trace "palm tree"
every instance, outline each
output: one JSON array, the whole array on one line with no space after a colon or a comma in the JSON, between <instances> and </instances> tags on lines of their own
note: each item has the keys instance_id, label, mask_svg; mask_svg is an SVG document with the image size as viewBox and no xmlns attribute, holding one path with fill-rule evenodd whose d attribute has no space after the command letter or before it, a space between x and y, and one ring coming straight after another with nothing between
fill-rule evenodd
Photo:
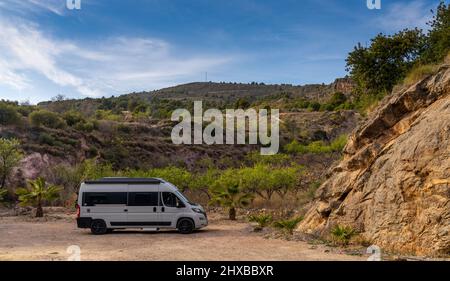
<instances>
[{"instance_id":1,"label":"palm tree","mask_svg":"<svg viewBox=\"0 0 450 281\"><path fill-rule=\"evenodd\" d=\"M43 201L51 201L57 199L59 196L60 187L52 185L47 185L45 179L40 177L35 180L28 182L31 188L31 189L24 188L20 188L15 192L19 197L20 205L31 205L36 206L36 217L43 217L44 213L42 207Z\"/></svg>"},{"instance_id":2,"label":"palm tree","mask_svg":"<svg viewBox=\"0 0 450 281\"><path fill-rule=\"evenodd\" d=\"M236 220L236 208L248 206L253 198L254 197L250 194L242 192L237 184L234 185L231 185L222 189L218 190L213 190L212 192L213 198L212 196L211 204L217 203L224 207L229 208L229 220Z\"/></svg>"}]
</instances>

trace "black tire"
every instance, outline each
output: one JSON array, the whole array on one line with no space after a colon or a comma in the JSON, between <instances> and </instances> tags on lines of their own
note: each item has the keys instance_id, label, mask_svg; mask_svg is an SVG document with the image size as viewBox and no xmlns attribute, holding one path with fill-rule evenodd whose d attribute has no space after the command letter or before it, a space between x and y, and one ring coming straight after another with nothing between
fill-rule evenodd
<instances>
[{"instance_id":1,"label":"black tire","mask_svg":"<svg viewBox=\"0 0 450 281\"><path fill-rule=\"evenodd\" d=\"M95 235L102 235L107 233L108 229L106 224L105 221L101 220L93 220L91 224L91 233Z\"/></svg>"},{"instance_id":2,"label":"black tire","mask_svg":"<svg viewBox=\"0 0 450 281\"><path fill-rule=\"evenodd\" d=\"M195 228L194 222L190 219L184 218L186 219L180 219L177 225L177 230L178 228L179 233L184 234L189 234L193 232Z\"/></svg>"}]
</instances>

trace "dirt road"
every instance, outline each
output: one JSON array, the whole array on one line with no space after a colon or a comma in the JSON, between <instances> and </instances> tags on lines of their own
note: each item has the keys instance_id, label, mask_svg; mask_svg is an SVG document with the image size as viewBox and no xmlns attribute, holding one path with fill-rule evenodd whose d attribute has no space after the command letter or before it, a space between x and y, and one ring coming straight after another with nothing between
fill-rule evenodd
<instances>
[{"instance_id":1,"label":"dirt road","mask_svg":"<svg viewBox=\"0 0 450 281\"><path fill-rule=\"evenodd\" d=\"M183 235L173 232L116 231L111 234L100 236L91 235L89 230L77 229L73 219L68 217L43 221L36 221L35 219L19 217L0 217L0 260L66 260L71 255L66 252L68 247L72 245L78 245L81 250L81 260L144 260L148 261L173 260L217 260L221 261L284 260L365 260L364 257L347 255L336 253L325 246L312 246L305 242L289 241L278 239L265 239L262 234L250 232L248 223L242 222L231 222L221 219L212 219L209 227L190 235Z\"/></svg>"}]
</instances>

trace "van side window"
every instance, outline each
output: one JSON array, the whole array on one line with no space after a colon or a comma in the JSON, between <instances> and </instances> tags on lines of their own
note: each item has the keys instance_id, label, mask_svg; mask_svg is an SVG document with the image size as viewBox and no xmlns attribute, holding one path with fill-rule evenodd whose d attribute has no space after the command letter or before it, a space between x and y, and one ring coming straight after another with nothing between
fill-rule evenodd
<instances>
[{"instance_id":1,"label":"van side window","mask_svg":"<svg viewBox=\"0 0 450 281\"><path fill-rule=\"evenodd\" d=\"M185 205L174 193L168 192L162 192L162 200L165 206L168 207L182 208L186 206Z\"/></svg>"},{"instance_id":2,"label":"van side window","mask_svg":"<svg viewBox=\"0 0 450 281\"><path fill-rule=\"evenodd\" d=\"M158 192L131 192L129 193L128 204L130 206L158 206Z\"/></svg>"},{"instance_id":3,"label":"van side window","mask_svg":"<svg viewBox=\"0 0 450 281\"><path fill-rule=\"evenodd\" d=\"M83 193L83 200L82 202L83 206L109 205L126 205L127 203L127 194L125 191L124 193L120 192L107 192L109 193L104 192L100 193L96 192L85 192L87 193Z\"/></svg>"}]
</instances>

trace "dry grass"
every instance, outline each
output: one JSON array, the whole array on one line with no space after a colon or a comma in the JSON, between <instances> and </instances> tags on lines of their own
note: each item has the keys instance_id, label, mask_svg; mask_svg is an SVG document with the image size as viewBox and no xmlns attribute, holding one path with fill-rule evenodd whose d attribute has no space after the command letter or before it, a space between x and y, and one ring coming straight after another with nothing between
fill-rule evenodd
<instances>
[{"instance_id":1,"label":"dry grass","mask_svg":"<svg viewBox=\"0 0 450 281\"><path fill-rule=\"evenodd\" d=\"M404 83L402 84L407 86L412 85L429 76L434 74L438 71L439 67L439 65L429 64L427 65L420 65L413 68L406 77L403 82Z\"/></svg>"}]
</instances>

